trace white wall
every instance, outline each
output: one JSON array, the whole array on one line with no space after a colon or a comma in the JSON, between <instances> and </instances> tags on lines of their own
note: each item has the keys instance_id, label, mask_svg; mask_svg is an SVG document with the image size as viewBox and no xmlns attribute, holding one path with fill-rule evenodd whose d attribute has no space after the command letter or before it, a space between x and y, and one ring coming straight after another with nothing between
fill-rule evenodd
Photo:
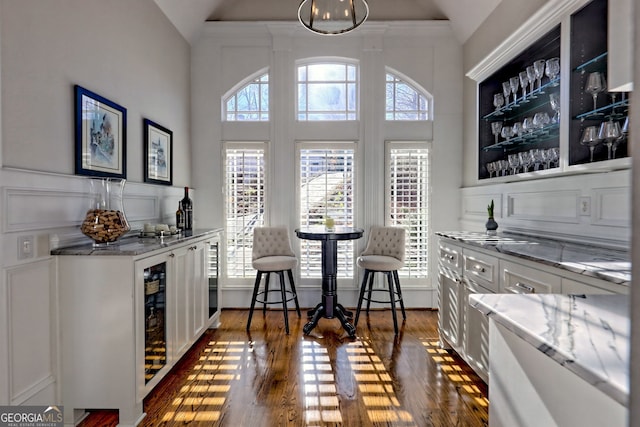
<instances>
[{"instance_id":1,"label":"white wall","mask_svg":"<svg viewBox=\"0 0 640 427\"><path fill-rule=\"evenodd\" d=\"M2 88L0 136L2 167L0 174L0 247L2 274L0 278L0 404L60 404L58 341L57 292L55 262L48 254L52 246L87 240L78 230L88 204L86 178L74 175L73 85L78 84L127 108L127 183L125 187L125 213L134 226L147 221L172 220L182 191L178 187L190 184L191 155L190 146L190 47L152 0L86 0L26 1L0 0L0 84ZM174 187L143 184L143 116L174 131ZM18 237L33 237L33 256L25 260L18 257Z\"/></svg>"},{"instance_id":2,"label":"white wall","mask_svg":"<svg viewBox=\"0 0 640 427\"><path fill-rule=\"evenodd\" d=\"M223 170L220 155L223 141L268 141L272 167L267 171L272 189L268 215L270 223L286 225L293 232L297 225L295 197L296 191L295 142L309 140L354 140L358 142L360 193L362 203L356 225L365 229L384 221L384 142L393 139L433 141L433 157L432 230L458 229L457 216L450 213L460 211L458 190L461 182L462 100L462 50L446 21L426 22L394 22L366 24L359 30L339 38L314 35L295 23L208 23L202 38L193 46L192 57L193 99L193 132L194 150L199 154L194 160L194 183L197 188L207 188L206 196L201 193L197 209L209 211L206 226L222 227L224 218L222 188ZM337 57L358 60L360 65L361 121L328 124L296 122L294 113L296 60L314 57ZM433 123L385 123L384 118L384 80L385 66L391 67L422 86L434 96L435 114ZM221 123L221 97L240 81L268 66L270 70L271 92L271 121L267 123ZM403 288L408 304L420 307L435 306L436 274L415 289ZM248 306L252 280L247 280L244 287L231 287L222 277L224 306ZM315 306L320 290L318 285L297 284L302 305ZM341 287L341 303L355 305L358 282ZM358 249L362 250L366 239L360 239ZM435 259L430 271L436 271ZM435 238L432 249L435 254Z\"/></svg>"}]
</instances>

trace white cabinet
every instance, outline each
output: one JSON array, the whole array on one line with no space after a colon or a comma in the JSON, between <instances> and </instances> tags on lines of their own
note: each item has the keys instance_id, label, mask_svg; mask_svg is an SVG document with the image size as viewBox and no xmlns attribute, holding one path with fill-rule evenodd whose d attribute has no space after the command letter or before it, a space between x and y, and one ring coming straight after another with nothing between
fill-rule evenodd
<instances>
[{"instance_id":1,"label":"white cabinet","mask_svg":"<svg viewBox=\"0 0 640 427\"><path fill-rule=\"evenodd\" d=\"M504 260L500 260L501 274L501 293L517 293L521 294L542 293L561 293L561 277L544 271L516 263Z\"/></svg>"},{"instance_id":2,"label":"white cabinet","mask_svg":"<svg viewBox=\"0 0 640 427\"><path fill-rule=\"evenodd\" d=\"M120 255L113 252L103 255L96 251L86 255L76 254L57 256L61 319L63 371L62 383L65 424L74 424L74 414L86 409L119 409L119 426L135 426L144 417L142 400L199 337L215 316L209 316L208 250L213 236L200 237L181 241L171 246L136 255ZM163 331L165 350L150 356L151 338L156 343L164 341L149 330L159 328ZM162 301L150 301L162 294ZM155 311L148 310L151 304Z\"/></svg>"},{"instance_id":3,"label":"white cabinet","mask_svg":"<svg viewBox=\"0 0 640 427\"><path fill-rule=\"evenodd\" d=\"M462 314L461 309L463 305L461 304L462 292L462 250L460 247L441 240L439 246L438 300L439 314L438 324L442 347L455 349L458 353L462 353Z\"/></svg>"},{"instance_id":4,"label":"white cabinet","mask_svg":"<svg viewBox=\"0 0 640 427\"><path fill-rule=\"evenodd\" d=\"M563 277L562 282L562 293L565 294L614 294L614 292L594 286L589 285L584 283L569 279Z\"/></svg>"}]
</instances>

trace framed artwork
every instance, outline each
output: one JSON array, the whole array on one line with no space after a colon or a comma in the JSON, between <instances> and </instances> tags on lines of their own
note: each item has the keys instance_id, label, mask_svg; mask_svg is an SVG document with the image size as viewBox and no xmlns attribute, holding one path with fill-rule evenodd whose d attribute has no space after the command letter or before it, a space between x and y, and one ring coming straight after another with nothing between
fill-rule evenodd
<instances>
[{"instance_id":1,"label":"framed artwork","mask_svg":"<svg viewBox=\"0 0 640 427\"><path fill-rule=\"evenodd\" d=\"M173 135L172 131L148 119L144 119L144 182L168 185L172 185L172 173Z\"/></svg>"},{"instance_id":2,"label":"framed artwork","mask_svg":"<svg viewBox=\"0 0 640 427\"><path fill-rule=\"evenodd\" d=\"M126 109L115 103L82 87L75 85L74 89L75 95L75 173L81 175L126 178Z\"/></svg>"}]
</instances>

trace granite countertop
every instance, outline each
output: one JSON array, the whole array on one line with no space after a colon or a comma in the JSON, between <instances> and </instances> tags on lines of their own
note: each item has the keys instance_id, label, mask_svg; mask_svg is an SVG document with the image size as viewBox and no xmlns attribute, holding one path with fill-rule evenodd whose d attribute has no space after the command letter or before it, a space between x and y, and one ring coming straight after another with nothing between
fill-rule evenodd
<instances>
[{"instance_id":1,"label":"granite countertop","mask_svg":"<svg viewBox=\"0 0 640 427\"><path fill-rule=\"evenodd\" d=\"M451 232L435 232L439 236L449 238L476 247L533 261L626 286L631 286L631 267L630 252L585 244L535 237L512 233L500 233L495 236L490 236L484 233L476 232L453 231Z\"/></svg>"},{"instance_id":2,"label":"granite countertop","mask_svg":"<svg viewBox=\"0 0 640 427\"><path fill-rule=\"evenodd\" d=\"M472 294L469 301L471 305L527 342L535 348L623 405L627 406L629 394L629 370L630 332L629 297L624 295L580 295L533 294L527 295L499 294Z\"/></svg>"},{"instance_id":3,"label":"granite countertop","mask_svg":"<svg viewBox=\"0 0 640 427\"><path fill-rule=\"evenodd\" d=\"M161 238L159 237L139 237L139 232L132 231L116 242L103 247L94 247L92 243L59 248L51 251L51 255L109 255L132 256L140 255L160 249L165 248L184 243L190 240L202 237L211 236L223 230L221 229L196 229L191 236L185 236L181 234Z\"/></svg>"}]
</instances>

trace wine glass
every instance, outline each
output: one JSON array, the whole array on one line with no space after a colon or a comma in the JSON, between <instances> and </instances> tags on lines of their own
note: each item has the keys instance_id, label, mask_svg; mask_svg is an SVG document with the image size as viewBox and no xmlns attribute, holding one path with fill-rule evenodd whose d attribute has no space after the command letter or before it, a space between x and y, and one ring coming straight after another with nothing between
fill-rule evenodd
<instances>
[{"instance_id":1,"label":"wine glass","mask_svg":"<svg viewBox=\"0 0 640 427\"><path fill-rule=\"evenodd\" d=\"M536 114L535 112L533 119L533 123L534 127L541 131L541 133L546 133L546 131L544 131L545 126L549 124L550 120L548 113L544 112L537 112Z\"/></svg>"},{"instance_id":2,"label":"wine glass","mask_svg":"<svg viewBox=\"0 0 640 427\"><path fill-rule=\"evenodd\" d=\"M610 119L610 120L603 122L600 127L598 134L598 139L602 140L606 144L608 152L607 160L612 158L612 148L613 144L621 135L621 129L619 123Z\"/></svg>"},{"instance_id":3,"label":"wine glass","mask_svg":"<svg viewBox=\"0 0 640 427\"><path fill-rule=\"evenodd\" d=\"M586 85L584 91L592 95L593 99L593 110L595 111L597 108L597 98L598 94L606 90L606 82L603 73L599 72L591 72L588 76ZM596 114L602 114L601 112Z\"/></svg>"},{"instance_id":4,"label":"wine glass","mask_svg":"<svg viewBox=\"0 0 640 427\"><path fill-rule=\"evenodd\" d=\"M581 144L589 147L590 153L590 162L593 162L593 156L595 148L601 141L598 137L598 130L597 126L589 126L584 129L581 141Z\"/></svg>"},{"instance_id":5,"label":"wine glass","mask_svg":"<svg viewBox=\"0 0 640 427\"><path fill-rule=\"evenodd\" d=\"M495 171L496 166L495 162L489 162L487 163L486 164L486 168L489 173L489 178L492 178Z\"/></svg>"},{"instance_id":6,"label":"wine glass","mask_svg":"<svg viewBox=\"0 0 640 427\"><path fill-rule=\"evenodd\" d=\"M526 71L521 71L518 75L520 83L520 87L522 88L522 94L523 92L522 101L523 103L527 103L530 101L526 99L527 95L526 90L528 83L529 85L529 80Z\"/></svg>"},{"instance_id":7,"label":"wine glass","mask_svg":"<svg viewBox=\"0 0 640 427\"><path fill-rule=\"evenodd\" d=\"M548 149L548 153L549 155L550 161L554 163L555 164L554 168L559 166L559 148L557 147L553 147Z\"/></svg>"},{"instance_id":8,"label":"wine glass","mask_svg":"<svg viewBox=\"0 0 640 427\"><path fill-rule=\"evenodd\" d=\"M511 126L503 126L501 130L501 136L505 139L507 144L509 144L509 140L513 134L512 135L512 130Z\"/></svg>"},{"instance_id":9,"label":"wine glass","mask_svg":"<svg viewBox=\"0 0 640 427\"><path fill-rule=\"evenodd\" d=\"M613 158L615 158L618 145L625 141L627 139L629 128L629 118L630 117L626 116L621 129L621 136L617 139L614 142L612 147L613 151Z\"/></svg>"},{"instance_id":10,"label":"wine glass","mask_svg":"<svg viewBox=\"0 0 640 427\"><path fill-rule=\"evenodd\" d=\"M558 82L555 81L560 71L560 61L558 57L554 57L546 61L545 73L550 80L552 87L558 86Z\"/></svg>"},{"instance_id":11,"label":"wine glass","mask_svg":"<svg viewBox=\"0 0 640 427\"><path fill-rule=\"evenodd\" d=\"M533 65L529 65L531 66L526 67L526 71L527 75L530 85L530 97L533 98L537 98L537 96L534 92L535 88L535 84L536 76L535 69Z\"/></svg>"},{"instance_id":12,"label":"wine glass","mask_svg":"<svg viewBox=\"0 0 640 427\"><path fill-rule=\"evenodd\" d=\"M512 126L512 134L515 136L521 137L523 133L523 129L522 124L521 122L515 122Z\"/></svg>"},{"instance_id":13,"label":"wine glass","mask_svg":"<svg viewBox=\"0 0 640 427\"><path fill-rule=\"evenodd\" d=\"M518 155L517 153L513 153L508 155L508 162L509 166L512 170L512 175L514 175L518 173L520 164L520 160Z\"/></svg>"},{"instance_id":14,"label":"wine glass","mask_svg":"<svg viewBox=\"0 0 640 427\"><path fill-rule=\"evenodd\" d=\"M517 98L517 92L519 85L519 77L515 76L510 78L509 81L511 92L513 95L515 105Z\"/></svg>"},{"instance_id":15,"label":"wine glass","mask_svg":"<svg viewBox=\"0 0 640 427\"><path fill-rule=\"evenodd\" d=\"M501 176L505 176L506 175L508 170L509 170L509 165L508 161L503 159L504 160L500 160L499 167L502 173Z\"/></svg>"},{"instance_id":16,"label":"wine glass","mask_svg":"<svg viewBox=\"0 0 640 427\"><path fill-rule=\"evenodd\" d=\"M519 162L523 169L523 172L528 172L528 168L533 164L533 159L530 152L528 151L523 151L518 153Z\"/></svg>"},{"instance_id":17,"label":"wine glass","mask_svg":"<svg viewBox=\"0 0 640 427\"><path fill-rule=\"evenodd\" d=\"M554 114L552 118L551 119L551 123L555 124L560 122L559 121L560 101L559 95L556 91L556 93L552 93L549 95L551 108L554 112Z\"/></svg>"},{"instance_id":18,"label":"wine glass","mask_svg":"<svg viewBox=\"0 0 640 427\"><path fill-rule=\"evenodd\" d=\"M491 125L492 134L494 135L495 139L495 144L498 144L498 138L501 133L502 127L503 127L502 122L492 122Z\"/></svg>"},{"instance_id":19,"label":"wine glass","mask_svg":"<svg viewBox=\"0 0 640 427\"><path fill-rule=\"evenodd\" d=\"M533 123L533 118L531 117L527 117L523 120L522 125L522 129L525 134L525 138L529 138L533 136L533 132L535 129L535 127Z\"/></svg>"},{"instance_id":20,"label":"wine glass","mask_svg":"<svg viewBox=\"0 0 640 427\"><path fill-rule=\"evenodd\" d=\"M543 76L545 72L545 67L546 61L544 60L538 60L533 63L535 77L537 81L539 91L541 94L544 93L541 88L541 79Z\"/></svg>"},{"instance_id":21,"label":"wine glass","mask_svg":"<svg viewBox=\"0 0 640 427\"><path fill-rule=\"evenodd\" d=\"M503 93L503 94L505 101L505 109L508 110L512 110L510 109L512 108L508 107L509 101L509 96L511 93L511 87L509 81L507 81L502 83Z\"/></svg>"},{"instance_id":22,"label":"wine glass","mask_svg":"<svg viewBox=\"0 0 640 427\"><path fill-rule=\"evenodd\" d=\"M495 110L495 115L503 115L504 113L500 110L503 105L504 105L505 101L504 97L502 93L495 93L493 99L493 104L496 109Z\"/></svg>"}]
</instances>

